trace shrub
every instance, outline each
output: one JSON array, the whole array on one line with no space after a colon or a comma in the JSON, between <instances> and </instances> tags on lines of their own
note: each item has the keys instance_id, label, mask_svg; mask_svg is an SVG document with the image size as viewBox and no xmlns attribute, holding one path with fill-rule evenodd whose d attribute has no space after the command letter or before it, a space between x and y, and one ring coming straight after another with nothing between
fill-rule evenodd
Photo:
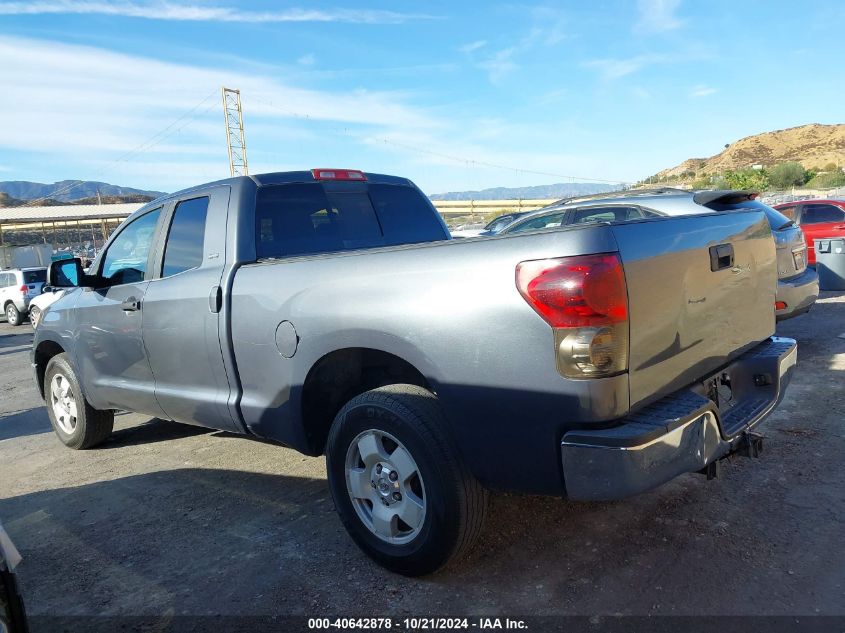
<instances>
[{"instance_id":1,"label":"shrub","mask_svg":"<svg viewBox=\"0 0 845 633\"><path fill-rule=\"evenodd\" d=\"M807 175L802 165L797 162L786 162L774 166L769 173L769 179L771 186L777 189L787 189L796 186L803 185L807 179Z\"/></svg>"}]
</instances>

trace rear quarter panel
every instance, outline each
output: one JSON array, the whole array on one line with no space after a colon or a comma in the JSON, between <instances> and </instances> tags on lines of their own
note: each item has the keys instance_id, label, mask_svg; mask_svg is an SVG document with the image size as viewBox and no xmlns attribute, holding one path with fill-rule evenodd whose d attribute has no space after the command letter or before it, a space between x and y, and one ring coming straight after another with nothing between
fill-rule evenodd
<instances>
[{"instance_id":1,"label":"rear quarter panel","mask_svg":"<svg viewBox=\"0 0 845 633\"><path fill-rule=\"evenodd\" d=\"M301 388L309 370L323 356L340 348L365 347L395 354L417 368L436 391L471 469L486 484L497 488L515 484L514 478L525 477L518 487L539 492L561 492L557 443L564 430L618 417L628 410L627 378L623 376L589 381L566 380L556 372L553 331L527 304L515 288L515 266L522 260L614 251L616 247L608 226L500 238L496 237L292 259L242 266L236 273L232 294L232 339L242 390L240 409L247 426L255 433L302 449ZM282 357L275 343L275 329L285 319L295 326L300 342L293 358Z\"/></svg>"}]
</instances>

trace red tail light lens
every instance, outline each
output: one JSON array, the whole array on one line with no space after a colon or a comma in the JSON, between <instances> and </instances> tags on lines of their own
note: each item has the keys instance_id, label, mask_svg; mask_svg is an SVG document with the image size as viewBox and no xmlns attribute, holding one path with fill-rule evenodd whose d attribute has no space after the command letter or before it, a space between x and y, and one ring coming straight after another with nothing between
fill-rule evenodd
<instances>
[{"instance_id":1,"label":"red tail light lens","mask_svg":"<svg viewBox=\"0 0 845 633\"><path fill-rule=\"evenodd\" d=\"M565 377L580 379L612 376L628 371L628 305L626 284L623 267L617 254L611 253L521 262L516 269L516 283L519 291L532 308L553 327L558 372Z\"/></svg>"},{"instance_id":2,"label":"red tail light lens","mask_svg":"<svg viewBox=\"0 0 845 633\"><path fill-rule=\"evenodd\" d=\"M628 319L627 292L622 265L617 254L600 254L521 262L516 269L516 281L519 291L532 308L554 328L599 327L624 322Z\"/></svg>"},{"instance_id":3,"label":"red tail light lens","mask_svg":"<svg viewBox=\"0 0 845 633\"><path fill-rule=\"evenodd\" d=\"M26 284L25 284L20 287L20 292L25 293L28 291L28 288Z\"/></svg>"}]
</instances>

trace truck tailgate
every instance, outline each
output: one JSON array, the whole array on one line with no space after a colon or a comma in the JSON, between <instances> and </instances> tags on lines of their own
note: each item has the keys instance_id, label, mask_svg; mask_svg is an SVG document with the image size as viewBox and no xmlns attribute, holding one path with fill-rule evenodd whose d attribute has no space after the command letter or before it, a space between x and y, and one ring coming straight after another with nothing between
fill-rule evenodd
<instances>
[{"instance_id":1,"label":"truck tailgate","mask_svg":"<svg viewBox=\"0 0 845 633\"><path fill-rule=\"evenodd\" d=\"M774 307L777 276L775 245L767 219L761 211L708 214L652 220L614 225L613 230L624 266L629 298L630 337L629 382L631 407L652 401L672 391L706 377L735 357L772 335L775 329Z\"/></svg>"}]
</instances>

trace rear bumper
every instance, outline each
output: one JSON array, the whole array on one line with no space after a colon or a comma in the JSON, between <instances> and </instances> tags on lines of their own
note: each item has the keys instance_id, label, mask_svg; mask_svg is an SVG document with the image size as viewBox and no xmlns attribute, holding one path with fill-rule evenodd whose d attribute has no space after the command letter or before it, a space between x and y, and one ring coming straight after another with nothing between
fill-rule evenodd
<instances>
[{"instance_id":1,"label":"rear bumper","mask_svg":"<svg viewBox=\"0 0 845 633\"><path fill-rule=\"evenodd\" d=\"M816 270L808 267L800 276L787 280L778 280L776 300L786 303L787 308L775 311L776 319L780 321L805 313L812 307L819 294L819 279Z\"/></svg>"},{"instance_id":2,"label":"rear bumper","mask_svg":"<svg viewBox=\"0 0 845 633\"><path fill-rule=\"evenodd\" d=\"M797 360L797 343L791 339L772 337L728 365L715 378L728 374L733 398L720 408L706 395L709 380L675 393L626 418L621 425L609 429L570 431L564 435L561 445L561 456L567 497L576 500L604 500L624 498L656 487L683 473L698 471L737 449L747 432L764 420L781 401Z\"/></svg>"}]
</instances>

